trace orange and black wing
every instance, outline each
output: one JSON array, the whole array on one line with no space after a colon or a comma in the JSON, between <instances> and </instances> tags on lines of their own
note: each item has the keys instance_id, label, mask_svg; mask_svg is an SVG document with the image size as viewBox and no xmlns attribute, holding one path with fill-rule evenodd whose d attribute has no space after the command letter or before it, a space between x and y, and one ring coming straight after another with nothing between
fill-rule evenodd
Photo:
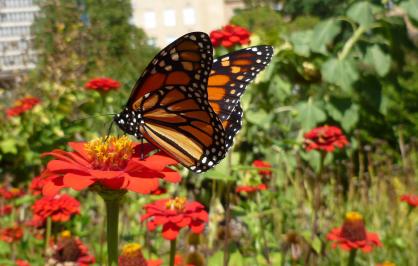
<instances>
[{"instance_id":1,"label":"orange and black wing","mask_svg":"<svg viewBox=\"0 0 418 266\"><path fill-rule=\"evenodd\" d=\"M207 83L213 59L212 55L213 49L208 35L200 32L195 32L184 35L165 48L153 59L136 85L128 101L126 115L135 115L138 119L130 120L131 126L150 142L175 158L181 163L193 171L198 172L205 171L212 167L225 157L226 150L225 145L225 131L220 120L209 103L207 92Z\"/></svg>"},{"instance_id":2,"label":"orange and black wing","mask_svg":"<svg viewBox=\"0 0 418 266\"><path fill-rule=\"evenodd\" d=\"M258 73L264 69L271 60L273 53L273 48L270 46L255 46L233 52L229 54L220 57L214 60L208 83L208 99L213 109L217 114L222 122L226 133L226 148L228 149L232 146L234 137L241 128L241 122L243 113L240 104L240 98L244 92L248 84L255 78Z\"/></svg>"}]
</instances>

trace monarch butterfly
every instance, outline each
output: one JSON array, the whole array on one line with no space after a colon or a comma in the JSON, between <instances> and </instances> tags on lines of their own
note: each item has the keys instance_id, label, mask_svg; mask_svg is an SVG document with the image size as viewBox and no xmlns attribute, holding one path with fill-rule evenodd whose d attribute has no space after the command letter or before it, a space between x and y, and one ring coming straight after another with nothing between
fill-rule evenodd
<instances>
[{"instance_id":1,"label":"monarch butterfly","mask_svg":"<svg viewBox=\"0 0 418 266\"><path fill-rule=\"evenodd\" d=\"M213 60L213 48L208 35L202 32L193 32L180 37L158 53L150 63L137 81L123 111L114 117L115 123L126 133L141 139L145 139L176 159L187 168L197 173L208 170L222 160L233 143L233 138L241 127L242 111L240 104L240 98L246 87L265 66L270 62L273 52L272 46L254 46L234 52Z\"/></svg>"}]
</instances>

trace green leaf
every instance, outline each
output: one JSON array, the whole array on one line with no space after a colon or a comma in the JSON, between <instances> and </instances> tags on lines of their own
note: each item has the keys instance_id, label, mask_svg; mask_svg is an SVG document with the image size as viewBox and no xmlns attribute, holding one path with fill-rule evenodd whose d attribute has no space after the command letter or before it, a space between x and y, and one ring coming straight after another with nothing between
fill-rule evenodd
<instances>
[{"instance_id":1,"label":"green leaf","mask_svg":"<svg viewBox=\"0 0 418 266\"><path fill-rule=\"evenodd\" d=\"M340 86L345 91L349 92L351 88L353 83L360 77L355 67L353 62L347 59L341 60L335 58L331 58L322 65L321 72L325 80L336 85Z\"/></svg>"},{"instance_id":2,"label":"green leaf","mask_svg":"<svg viewBox=\"0 0 418 266\"><path fill-rule=\"evenodd\" d=\"M356 125L359 120L359 113L360 107L356 104L354 104L345 112L343 117L341 123L342 128L346 131L349 131L355 128Z\"/></svg>"},{"instance_id":3,"label":"green leaf","mask_svg":"<svg viewBox=\"0 0 418 266\"><path fill-rule=\"evenodd\" d=\"M297 118L301 124L303 129L307 130L311 129L319 123L325 121L326 117L326 115L324 111L319 107L319 104L315 103L310 99L308 102L303 102L298 104L296 107L298 114Z\"/></svg>"},{"instance_id":4,"label":"green leaf","mask_svg":"<svg viewBox=\"0 0 418 266\"><path fill-rule=\"evenodd\" d=\"M391 64L391 58L389 54L385 54L378 45L374 45L370 47L368 47L366 54L366 62L374 67L374 68L379 76L383 77L384 76L389 72Z\"/></svg>"},{"instance_id":5,"label":"green leaf","mask_svg":"<svg viewBox=\"0 0 418 266\"><path fill-rule=\"evenodd\" d=\"M278 75L275 75L269 85L269 89L268 87L269 93L270 93L274 95L281 101L283 101L287 99L287 97L291 95L291 93L292 85L288 82L284 80Z\"/></svg>"},{"instance_id":6,"label":"green leaf","mask_svg":"<svg viewBox=\"0 0 418 266\"><path fill-rule=\"evenodd\" d=\"M244 259L242 255L238 251L233 253L232 253L230 257L228 265L235 266L239 266L244 265Z\"/></svg>"},{"instance_id":7,"label":"green leaf","mask_svg":"<svg viewBox=\"0 0 418 266\"><path fill-rule=\"evenodd\" d=\"M352 102L351 98L331 98L331 100L327 103L326 108L327 112L332 118L340 123L342 127L345 131L349 131L353 129L357 123L359 119L359 109L360 109L358 105L353 103Z\"/></svg>"},{"instance_id":8,"label":"green leaf","mask_svg":"<svg viewBox=\"0 0 418 266\"><path fill-rule=\"evenodd\" d=\"M400 5L401 8L406 11L409 17L417 21L418 21L418 1L414 0L411 0L403 2Z\"/></svg>"},{"instance_id":9,"label":"green leaf","mask_svg":"<svg viewBox=\"0 0 418 266\"><path fill-rule=\"evenodd\" d=\"M290 37L290 40L294 48L295 53L302 56L309 57L310 53L310 44L312 40L313 33L312 29L308 31L301 31L292 33Z\"/></svg>"},{"instance_id":10,"label":"green leaf","mask_svg":"<svg viewBox=\"0 0 418 266\"><path fill-rule=\"evenodd\" d=\"M266 111L262 110L252 111L254 110L249 110L245 115L246 119L250 122L261 127L265 128L266 126L270 126L270 121L271 117Z\"/></svg>"},{"instance_id":11,"label":"green leaf","mask_svg":"<svg viewBox=\"0 0 418 266\"><path fill-rule=\"evenodd\" d=\"M354 4L349 8L346 15L364 27L367 27L371 25L374 21L372 6L369 2L363 1L362 2L358 2Z\"/></svg>"},{"instance_id":12,"label":"green leaf","mask_svg":"<svg viewBox=\"0 0 418 266\"><path fill-rule=\"evenodd\" d=\"M313 34L314 38L311 38L310 45L312 51L318 52L323 54L327 54L327 50L326 46L332 42L334 38L338 35L341 29L340 26L340 22L334 19L329 19L327 20L322 22L318 24L317 24L313 30Z\"/></svg>"},{"instance_id":13,"label":"green leaf","mask_svg":"<svg viewBox=\"0 0 418 266\"><path fill-rule=\"evenodd\" d=\"M0 148L4 154L5 153L17 154L17 142L13 139L9 138L11 139L6 139L0 142Z\"/></svg>"},{"instance_id":14,"label":"green leaf","mask_svg":"<svg viewBox=\"0 0 418 266\"><path fill-rule=\"evenodd\" d=\"M207 265L223 265L223 252L219 251L217 252L213 255L208 258Z\"/></svg>"}]
</instances>

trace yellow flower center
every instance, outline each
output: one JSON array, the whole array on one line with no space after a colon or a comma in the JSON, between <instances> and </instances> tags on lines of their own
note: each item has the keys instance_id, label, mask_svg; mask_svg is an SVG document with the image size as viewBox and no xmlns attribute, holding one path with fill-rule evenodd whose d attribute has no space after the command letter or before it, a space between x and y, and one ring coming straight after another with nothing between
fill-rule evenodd
<instances>
[{"instance_id":1,"label":"yellow flower center","mask_svg":"<svg viewBox=\"0 0 418 266\"><path fill-rule=\"evenodd\" d=\"M61 233L61 237L64 238L71 238L71 232L68 230L63 231Z\"/></svg>"},{"instance_id":2,"label":"yellow flower center","mask_svg":"<svg viewBox=\"0 0 418 266\"><path fill-rule=\"evenodd\" d=\"M130 244L125 244L122 249L122 255L125 256L130 257L137 256L141 251L141 245L138 243L128 243Z\"/></svg>"},{"instance_id":3,"label":"yellow flower center","mask_svg":"<svg viewBox=\"0 0 418 266\"><path fill-rule=\"evenodd\" d=\"M20 189L16 188L11 188L9 191L13 194L18 194L20 191Z\"/></svg>"},{"instance_id":4,"label":"yellow flower center","mask_svg":"<svg viewBox=\"0 0 418 266\"><path fill-rule=\"evenodd\" d=\"M388 261L385 262L379 265L384 266L396 266L394 263L390 262L386 262Z\"/></svg>"},{"instance_id":5,"label":"yellow flower center","mask_svg":"<svg viewBox=\"0 0 418 266\"><path fill-rule=\"evenodd\" d=\"M360 213L356 212L351 211L353 212L347 212L345 217L346 221L352 221L350 222L358 221L362 221L363 219L363 217Z\"/></svg>"},{"instance_id":6,"label":"yellow flower center","mask_svg":"<svg viewBox=\"0 0 418 266\"><path fill-rule=\"evenodd\" d=\"M184 197L177 197L168 201L167 200L166 207L167 209L179 211L183 211L185 207L186 202L186 198Z\"/></svg>"},{"instance_id":7,"label":"yellow flower center","mask_svg":"<svg viewBox=\"0 0 418 266\"><path fill-rule=\"evenodd\" d=\"M119 137L111 136L109 137L104 137L93 140L85 144L85 149L89 156L92 164L95 169L108 170L120 170L124 168L129 160L132 156L133 152L133 142L126 136Z\"/></svg>"}]
</instances>

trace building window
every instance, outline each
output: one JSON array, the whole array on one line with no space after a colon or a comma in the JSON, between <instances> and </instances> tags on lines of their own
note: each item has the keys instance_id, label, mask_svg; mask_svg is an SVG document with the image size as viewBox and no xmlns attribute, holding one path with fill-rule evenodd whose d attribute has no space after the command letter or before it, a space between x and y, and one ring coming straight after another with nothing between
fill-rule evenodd
<instances>
[{"instance_id":1,"label":"building window","mask_svg":"<svg viewBox=\"0 0 418 266\"><path fill-rule=\"evenodd\" d=\"M196 23L196 18L195 9L192 7L188 7L183 9L183 19L184 25L195 25Z\"/></svg>"},{"instance_id":2,"label":"building window","mask_svg":"<svg viewBox=\"0 0 418 266\"><path fill-rule=\"evenodd\" d=\"M163 16L164 24L165 26L172 27L176 26L176 15L175 10L171 9L166 9L168 10L164 10Z\"/></svg>"},{"instance_id":3,"label":"building window","mask_svg":"<svg viewBox=\"0 0 418 266\"><path fill-rule=\"evenodd\" d=\"M157 27L156 26L156 15L154 11L145 11L144 14L144 27L149 29Z\"/></svg>"}]
</instances>

